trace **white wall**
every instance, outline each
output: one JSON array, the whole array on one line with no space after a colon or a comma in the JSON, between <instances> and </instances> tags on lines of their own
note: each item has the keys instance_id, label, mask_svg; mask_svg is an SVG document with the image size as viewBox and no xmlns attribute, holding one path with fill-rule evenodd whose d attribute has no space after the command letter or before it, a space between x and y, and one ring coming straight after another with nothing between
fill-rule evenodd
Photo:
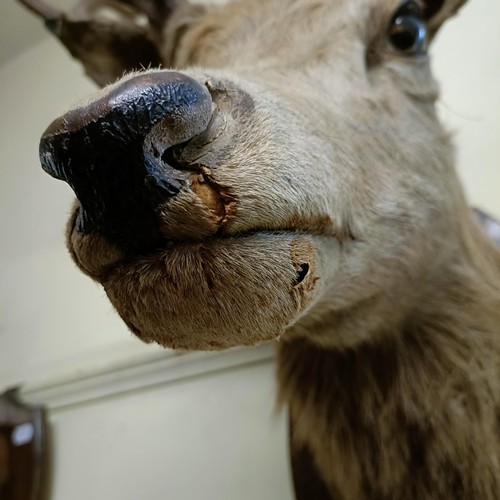
<instances>
[{"instance_id":1,"label":"white wall","mask_svg":"<svg viewBox=\"0 0 500 500\"><path fill-rule=\"evenodd\" d=\"M457 148L457 166L472 204L500 217L500 12L500 2L496 0L470 0L455 19L449 22L438 36L436 45L432 51L434 72L441 83L442 97L438 108L443 119L455 136Z\"/></svg>"},{"instance_id":2,"label":"white wall","mask_svg":"<svg viewBox=\"0 0 500 500\"><path fill-rule=\"evenodd\" d=\"M164 355L157 347L140 345L128 332L110 306L101 288L77 271L64 248L64 225L72 197L69 187L44 175L39 166L37 150L39 136L50 122L64 107L92 89L79 68L55 42L48 39L0 69L0 388L25 381L33 387L30 398L35 399L58 377L62 388L65 377L91 379L92 373L129 359L138 361ZM111 500L173 498L177 500L206 499L285 499L291 496L287 467L284 416L273 418L273 367L268 358L263 362L175 382L161 382L138 388L131 394L121 392L96 399L90 396L77 402L55 405L50 415L55 431L55 469L54 500L82 499ZM449 24L436 43L434 66L444 89L439 111L456 134L458 167L471 201L500 218L500 34L500 3L496 0L472 0L461 16Z\"/></svg>"},{"instance_id":3,"label":"white wall","mask_svg":"<svg viewBox=\"0 0 500 500\"><path fill-rule=\"evenodd\" d=\"M89 404L53 411L55 470L57 474L53 491L53 500L161 500L288 500L292 498L286 443L287 432L282 420L273 415L273 369L271 363L259 363L220 373L215 373L114 398L108 398Z\"/></svg>"}]
</instances>

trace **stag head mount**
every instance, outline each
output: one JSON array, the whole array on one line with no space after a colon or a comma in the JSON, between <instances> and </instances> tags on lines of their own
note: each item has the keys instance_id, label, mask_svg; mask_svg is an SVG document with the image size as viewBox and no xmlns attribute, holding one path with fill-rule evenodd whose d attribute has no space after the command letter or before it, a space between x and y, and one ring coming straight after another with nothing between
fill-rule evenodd
<instances>
[{"instance_id":1,"label":"stag head mount","mask_svg":"<svg viewBox=\"0 0 500 500\"><path fill-rule=\"evenodd\" d=\"M43 20L46 26L65 46L74 58L81 62L87 75L101 87L113 82L129 71L149 67L159 67L162 63L161 50L162 30L165 20L182 0L82 0L69 12L65 12L41 0L18 0L25 6Z\"/></svg>"}]
</instances>

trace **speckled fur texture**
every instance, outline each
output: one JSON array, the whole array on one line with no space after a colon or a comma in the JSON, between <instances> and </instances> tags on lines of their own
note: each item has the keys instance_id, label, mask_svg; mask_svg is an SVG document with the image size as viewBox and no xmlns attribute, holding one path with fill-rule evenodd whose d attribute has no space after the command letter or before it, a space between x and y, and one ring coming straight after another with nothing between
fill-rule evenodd
<instances>
[{"instance_id":1,"label":"speckled fur texture","mask_svg":"<svg viewBox=\"0 0 500 500\"><path fill-rule=\"evenodd\" d=\"M213 349L277 339L280 401L289 408L292 425L292 451L307 451L331 498L350 500L492 500L500 498L500 253L483 232L472 215L455 174L450 139L436 117L437 86L430 72L428 55L399 55L387 42L386 29L400 3L392 0L248 0L217 7L179 5L165 26L163 56L166 65L190 75L209 89L216 109L210 138L186 146L178 160L197 167L186 190L157 210L165 239L165 248L139 257L127 255L98 235L80 235L75 224L78 206L67 231L70 251L81 269L100 282L123 319L141 339L174 348ZM426 1L430 38L462 4L460 0Z\"/></svg>"}]
</instances>

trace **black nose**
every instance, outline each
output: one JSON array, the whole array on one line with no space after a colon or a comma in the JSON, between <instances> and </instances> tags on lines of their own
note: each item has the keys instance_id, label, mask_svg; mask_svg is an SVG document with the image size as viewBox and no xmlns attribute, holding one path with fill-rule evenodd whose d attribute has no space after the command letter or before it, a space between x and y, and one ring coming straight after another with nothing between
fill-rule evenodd
<instances>
[{"instance_id":1,"label":"black nose","mask_svg":"<svg viewBox=\"0 0 500 500\"><path fill-rule=\"evenodd\" d=\"M160 237L156 215L158 205L178 193L185 183L185 174L175 169L165 161L167 150L173 146L185 142L204 131L209 126L212 110L212 101L207 88L188 76L176 72L162 71L135 76L112 87L101 97L87 105L75 109L56 119L43 134L40 144L40 158L43 169L55 178L66 181L73 189L81 204L81 210L78 220L79 230L85 233L99 232L117 244L133 248L147 247Z\"/></svg>"}]
</instances>

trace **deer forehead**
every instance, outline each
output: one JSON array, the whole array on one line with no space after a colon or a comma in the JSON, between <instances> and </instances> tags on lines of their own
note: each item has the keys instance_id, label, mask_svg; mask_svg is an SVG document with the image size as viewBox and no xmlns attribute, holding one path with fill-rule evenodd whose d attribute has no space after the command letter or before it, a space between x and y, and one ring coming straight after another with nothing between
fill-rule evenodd
<instances>
[{"instance_id":1,"label":"deer forehead","mask_svg":"<svg viewBox=\"0 0 500 500\"><path fill-rule=\"evenodd\" d=\"M190 28L183 36L183 42L190 47L179 48L181 63L200 64L212 67L227 66L237 67L249 63L261 65L289 66L327 59L329 54L336 54L342 47L354 45L369 46L384 34L395 11L402 2L398 0L266 0L257 0L252 2L234 2L211 10Z\"/></svg>"}]
</instances>

